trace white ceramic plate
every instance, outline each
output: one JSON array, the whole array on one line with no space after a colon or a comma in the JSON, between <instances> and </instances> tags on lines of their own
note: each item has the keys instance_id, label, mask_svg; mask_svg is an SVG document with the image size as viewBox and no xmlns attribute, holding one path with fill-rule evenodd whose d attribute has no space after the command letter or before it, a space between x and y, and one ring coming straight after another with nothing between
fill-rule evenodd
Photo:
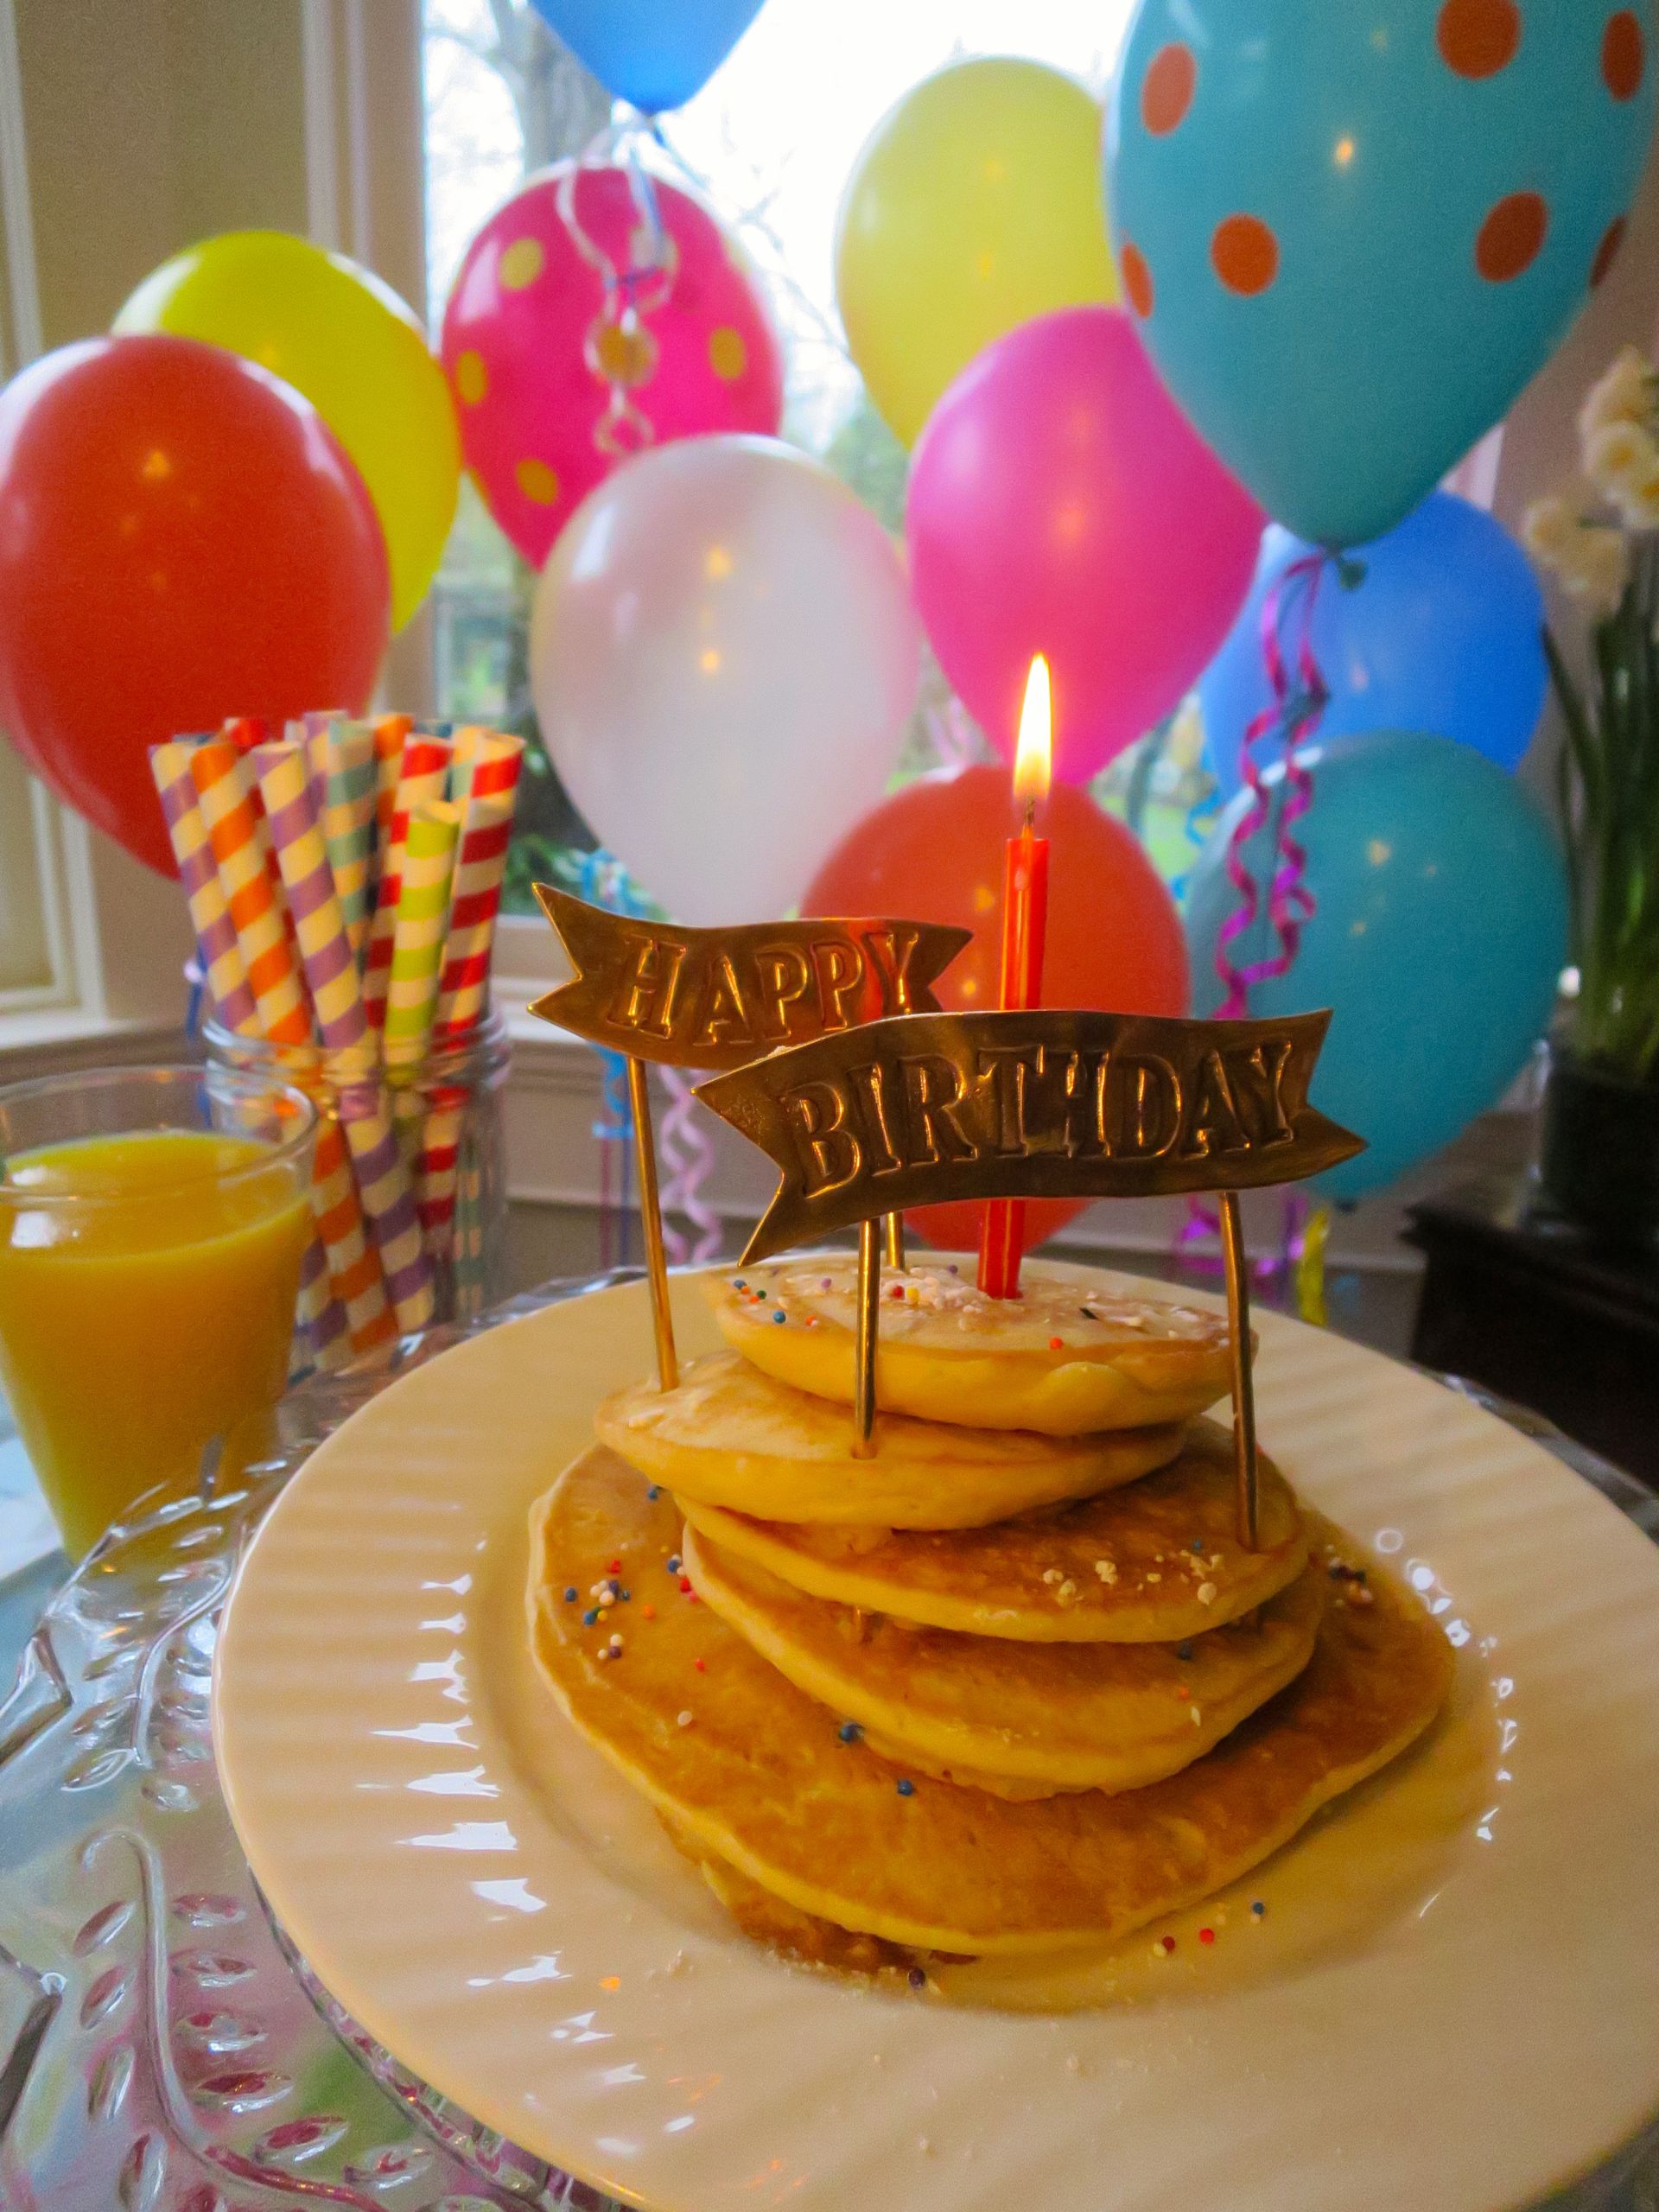
<instances>
[{"instance_id":1,"label":"white ceramic plate","mask_svg":"<svg viewBox=\"0 0 1659 2212\"><path fill-rule=\"evenodd\" d=\"M1437 1606L1462 1656L1453 1709L1415 1754L1326 1815L1234 1895L1167 1924L1178 1948L1159 1961L1147 1936L1065 1987L1012 1967L963 1969L950 2001L872 1991L784 1966L738 1936L635 1796L571 1732L529 1668L522 1629L526 1509L588 1439L596 1397L646 1366L651 1334L641 1287L598 1292L486 1334L393 1385L320 1449L278 1502L245 1567L219 1644L214 1719L227 1802L254 1871L282 1921L327 1986L374 2035L472 2113L536 2153L658 2212L786 2204L854 2212L1041 2205L1046 2212L1495 2212L1529 2202L1606 2154L1659 2103L1659 1555L1612 1508L1540 1449L1432 1382L1329 1335L1263 1316L1258 1386L1263 1440L1313 1500L1391 1557ZM683 1347L708 1345L712 1331L694 1285L677 1284ZM1081 2012L1042 2009L1080 1991L1103 2001Z\"/></svg>"}]
</instances>

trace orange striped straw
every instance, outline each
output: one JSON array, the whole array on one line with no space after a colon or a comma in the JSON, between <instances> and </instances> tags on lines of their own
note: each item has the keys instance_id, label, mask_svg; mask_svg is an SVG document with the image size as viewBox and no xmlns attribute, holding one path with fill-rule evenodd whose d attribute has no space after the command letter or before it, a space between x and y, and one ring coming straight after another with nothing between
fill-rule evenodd
<instances>
[{"instance_id":1,"label":"orange striped straw","mask_svg":"<svg viewBox=\"0 0 1659 2212\"><path fill-rule=\"evenodd\" d=\"M376 771L375 823L377 850L383 862L390 835L404 743L413 727L413 718L406 715L389 714L376 718L372 725Z\"/></svg>"},{"instance_id":2,"label":"orange striped straw","mask_svg":"<svg viewBox=\"0 0 1659 2212\"><path fill-rule=\"evenodd\" d=\"M275 867L252 778L233 741L222 737L203 740L191 755L191 770L211 848L243 956L248 986L254 995L262 1035L275 1044L299 1044L310 1041L311 1024L300 971L285 922L285 908L273 883Z\"/></svg>"},{"instance_id":3,"label":"orange striped straw","mask_svg":"<svg viewBox=\"0 0 1659 2212\"><path fill-rule=\"evenodd\" d=\"M205 739L191 753L191 774L258 1017L260 1033L274 1045L305 1045L312 1039L311 1018L295 951L286 906L272 886L276 867L251 765L230 739ZM397 1333L377 1251L365 1234L361 1209L337 1127L327 1121L319 1135L312 1193L313 1211L327 1252L331 1287L348 1315L354 1349L362 1351Z\"/></svg>"}]
</instances>

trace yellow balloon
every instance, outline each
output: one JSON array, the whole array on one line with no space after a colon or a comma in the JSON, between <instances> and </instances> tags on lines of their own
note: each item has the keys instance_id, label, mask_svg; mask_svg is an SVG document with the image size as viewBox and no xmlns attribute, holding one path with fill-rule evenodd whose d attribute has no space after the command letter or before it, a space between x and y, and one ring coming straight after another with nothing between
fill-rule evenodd
<instances>
[{"instance_id":1,"label":"yellow balloon","mask_svg":"<svg viewBox=\"0 0 1659 2212\"><path fill-rule=\"evenodd\" d=\"M1033 61L993 57L953 64L916 86L885 117L862 149L841 201L836 248L836 296L853 357L880 411L905 445L912 444L934 404L957 373L989 342L1038 315L1074 305L1113 302L1120 296L1108 238L1101 180L1101 107L1077 81Z\"/></svg>"},{"instance_id":2,"label":"yellow balloon","mask_svg":"<svg viewBox=\"0 0 1659 2212\"><path fill-rule=\"evenodd\" d=\"M175 257L145 280L122 307L113 326L117 334L162 333L213 342L270 369L315 404L360 472L382 525L390 557L393 627L401 627L418 606L434 575L455 512L461 461L458 431L447 383L413 312L375 275L295 235L251 230L213 238Z\"/></svg>"}]
</instances>

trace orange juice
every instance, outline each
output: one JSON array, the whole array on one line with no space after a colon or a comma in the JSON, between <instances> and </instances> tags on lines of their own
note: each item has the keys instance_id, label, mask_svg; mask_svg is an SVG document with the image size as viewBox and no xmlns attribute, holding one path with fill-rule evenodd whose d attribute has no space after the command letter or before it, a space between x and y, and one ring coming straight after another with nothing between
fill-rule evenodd
<instances>
[{"instance_id":1,"label":"orange juice","mask_svg":"<svg viewBox=\"0 0 1659 2212\"><path fill-rule=\"evenodd\" d=\"M69 1552L79 1556L133 1498L158 1484L182 1492L194 1487L205 1445L221 1439L230 1462L244 1464L262 1448L270 1411L284 1388L301 1262L311 1229L303 1161L256 1139L207 1130L153 1129L48 1145L6 1157L0 1189L0 1381Z\"/></svg>"}]
</instances>

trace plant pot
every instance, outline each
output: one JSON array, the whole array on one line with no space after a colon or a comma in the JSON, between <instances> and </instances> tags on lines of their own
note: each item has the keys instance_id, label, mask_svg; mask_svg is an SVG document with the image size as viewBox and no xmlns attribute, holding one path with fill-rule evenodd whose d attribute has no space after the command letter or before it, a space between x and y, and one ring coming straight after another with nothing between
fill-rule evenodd
<instances>
[{"instance_id":1,"label":"plant pot","mask_svg":"<svg viewBox=\"0 0 1659 2212\"><path fill-rule=\"evenodd\" d=\"M1553 1055L1544 1090L1540 1166L1541 1194L1548 1205L1602 1246L1629 1250L1650 1247L1659 1235L1659 1084L1634 1082L1559 1052Z\"/></svg>"}]
</instances>

